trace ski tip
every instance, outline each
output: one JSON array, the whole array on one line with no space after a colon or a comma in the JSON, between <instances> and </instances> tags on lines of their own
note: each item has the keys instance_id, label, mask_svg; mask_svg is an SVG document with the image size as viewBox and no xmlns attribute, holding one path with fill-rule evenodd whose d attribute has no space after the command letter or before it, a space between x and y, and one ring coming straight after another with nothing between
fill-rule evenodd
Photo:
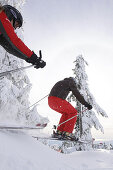
<instances>
[{"instance_id":1,"label":"ski tip","mask_svg":"<svg viewBox=\"0 0 113 170\"><path fill-rule=\"evenodd\" d=\"M36 123L36 127L46 127L47 125L47 123L43 124L38 123L37 125Z\"/></svg>"}]
</instances>

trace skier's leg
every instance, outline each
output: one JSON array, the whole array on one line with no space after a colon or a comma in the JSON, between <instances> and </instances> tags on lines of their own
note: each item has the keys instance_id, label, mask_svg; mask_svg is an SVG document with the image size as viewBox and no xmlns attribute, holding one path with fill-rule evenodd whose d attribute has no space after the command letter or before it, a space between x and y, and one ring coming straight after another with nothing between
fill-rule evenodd
<instances>
[{"instance_id":1,"label":"skier's leg","mask_svg":"<svg viewBox=\"0 0 113 170\"><path fill-rule=\"evenodd\" d=\"M63 113L60 119L59 124L61 124L60 126L58 126L57 130L64 132L65 123L63 123L64 122L68 119L68 115L66 113ZM63 123L63 124L62 124Z\"/></svg>"},{"instance_id":2,"label":"skier's leg","mask_svg":"<svg viewBox=\"0 0 113 170\"><path fill-rule=\"evenodd\" d=\"M66 132L72 133L77 119L77 116L76 116L77 115L77 112L76 113L70 113L68 114L67 120L70 119L71 117L72 119L66 122L63 130ZM75 115L76 117L74 117ZM73 116L74 118L72 118ZM74 108L75 109L75 108ZM75 111L75 110L74 111Z\"/></svg>"},{"instance_id":3,"label":"skier's leg","mask_svg":"<svg viewBox=\"0 0 113 170\"><path fill-rule=\"evenodd\" d=\"M60 124L67 120L68 119L76 115L77 114L77 110L68 102L67 101L57 97L52 96L48 98L48 103L50 107L51 108L56 111L62 114L62 116L59 123ZM63 124L59 126L58 126L57 130L64 131L71 133L72 133L73 129L77 119L77 117L74 118Z\"/></svg>"},{"instance_id":4,"label":"skier's leg","mask_svg":"<svg viewBox=\"0 0 113 170\"><path fill-rule=\"evenodd\" d=\"M62 106L65 100L61 100L63 99L56 97L52 96L48 98L48 104L50 108L62 114L59 124L65 121L66 119L67 121L67 116L68 116L64 111ZM63 127L64 129L65 124L63 124L56 129L58 130L62 132L63 132Z\"/></svg>"},{"instance_id":5,"label":"skier's leg","mask_svg":"<svg viewBox=\"0 0 113 170\"><path fill-rule=\"evenodd\" d=\"M66 114L65 120L67 120L71 118L73 119L70 120L64 123L63 131L67 132L72 133L72 132L74 128L75 123L76 123L77 118L76 114L77 116L77 111L69 102L65 101L65 103L64 101L62 106L63 108L64 113L65 111L65 116ZM65 121L61 121L59 124L63 122ZM73 116L74 118L72 118Z\"/></svg>"}]
</instances>

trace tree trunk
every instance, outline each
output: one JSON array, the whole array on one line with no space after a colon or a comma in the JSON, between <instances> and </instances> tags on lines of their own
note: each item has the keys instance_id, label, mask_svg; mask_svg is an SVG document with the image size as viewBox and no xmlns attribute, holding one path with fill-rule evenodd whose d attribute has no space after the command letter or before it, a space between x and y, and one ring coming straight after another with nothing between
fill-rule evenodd
<instances>
[{"instance_id":1,"label":"tree trunk","mask_svg":"<svg viewBox=\"0 0 113 170\"><path fill-rule=\"evenodd\" d=\"M81 138L83 130L82 132L82 114L81 116L82 110L82 104L81 106L80 102L77 101L78 114L79 113L80 113L79 116L79 122L77 123L79 123L78 127L79 125L80 137Z\"/></svg>"}]
</instances>

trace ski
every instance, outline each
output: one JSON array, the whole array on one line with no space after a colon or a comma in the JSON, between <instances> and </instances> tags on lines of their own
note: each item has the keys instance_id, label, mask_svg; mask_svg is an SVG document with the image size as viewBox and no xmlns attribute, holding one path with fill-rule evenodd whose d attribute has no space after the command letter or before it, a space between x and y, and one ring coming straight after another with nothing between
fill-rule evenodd
<instances>
[{"instance_id":1,"label":"ski","mask_svg":"<svg viewBox=\"0 0 113 170\"><path fill-rule=\"evenodd\" d=\"M51 140L65 142L72 142L80 143L83 144L81 143L86 144L92 143L92 140L86 140L88 141L84 140L72 140L66 139L62 139L51 137L33 137L36 138L38 140Z\"/></svg>"},{"instance_id":2,"label":"ski","mask_svg":"<svg viewBox=\"0 0 113 170\"><path fill-rule=\"evenodd\" d=\"M7 129L8 130L33 130L42 129L46 127L48 125L46 124L37 124L37 126L15 126L17 125L12 126L8 125L10 126L0 125L0 131L2 129L3 130Z\"/></svg>"}]
</instances>

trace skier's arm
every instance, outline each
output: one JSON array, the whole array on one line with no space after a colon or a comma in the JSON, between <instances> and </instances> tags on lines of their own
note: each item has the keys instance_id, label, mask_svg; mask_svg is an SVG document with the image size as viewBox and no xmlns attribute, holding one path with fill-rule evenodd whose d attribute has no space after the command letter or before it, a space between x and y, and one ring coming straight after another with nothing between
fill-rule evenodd
<instances>
[{"instance_id":1,"label":"skier's arm","mask_svg":"<svg viewBox=\"0 0 113 170\"><path fill-rule=\"evenodd\" d=\"M30 58L33 53L22 41L16 34L13 27L7 17L5 13L3 11L0 15L0 31L8 42L12 47L13 48L15 49L13 50L17 50L20 54L20 58L27 59L25 58ZM13 51L12 52L13 54Z\"/></svg>"},{"instance_id":2,"label":"skier's arm","mask_svg":"<svg viewBox=\"0 0 113 170\"><path fill-rule=\"evenodd\" d=\"M12 43L9 43L5 37L2 35L4 34L0 35L0 45L9 53L14 55L18 57L24 59L23 56L24 58L24 55L19 52L21 51L14 49L16 48L12 48L14 47L10 44ZM27 56L25 56L25 57L26 57Z\"/></svg>"},{"instance_id":3,"label":"skier's arm","mask_svg":"<svg viewBox=\"0 0 113 170\"><path fill-rule=\"evenodd\" d=\"M90 110L91 108L92 110L92 106L84 100L83 96L82 96L78 90L76 85L74 81L72 80L74 79L71 79L70 84L70 88L73 94L81 104L82 104Z\"/></svg>"},{"instance_id":4,"label":"skier's arm","mask_svg":"<svg viewBox=\"0 0 113 170\"><path fill-rule=\"evenodd\" d=\"M16 34L14 31L14 29L7 17L5 13L3 12L1 12L0 15L0 31L2 35L0 35L1 36L3 37L1 38L5 40L0 42L0 43L6 50L7 51L12 54L22 59L23 59L28 62L31 63L37 67L35 68L41 68L39 67L43 68L46 64L45 62L38 57L37 56L35 53L28 48Z\"/></svg>"}]
</instances>

